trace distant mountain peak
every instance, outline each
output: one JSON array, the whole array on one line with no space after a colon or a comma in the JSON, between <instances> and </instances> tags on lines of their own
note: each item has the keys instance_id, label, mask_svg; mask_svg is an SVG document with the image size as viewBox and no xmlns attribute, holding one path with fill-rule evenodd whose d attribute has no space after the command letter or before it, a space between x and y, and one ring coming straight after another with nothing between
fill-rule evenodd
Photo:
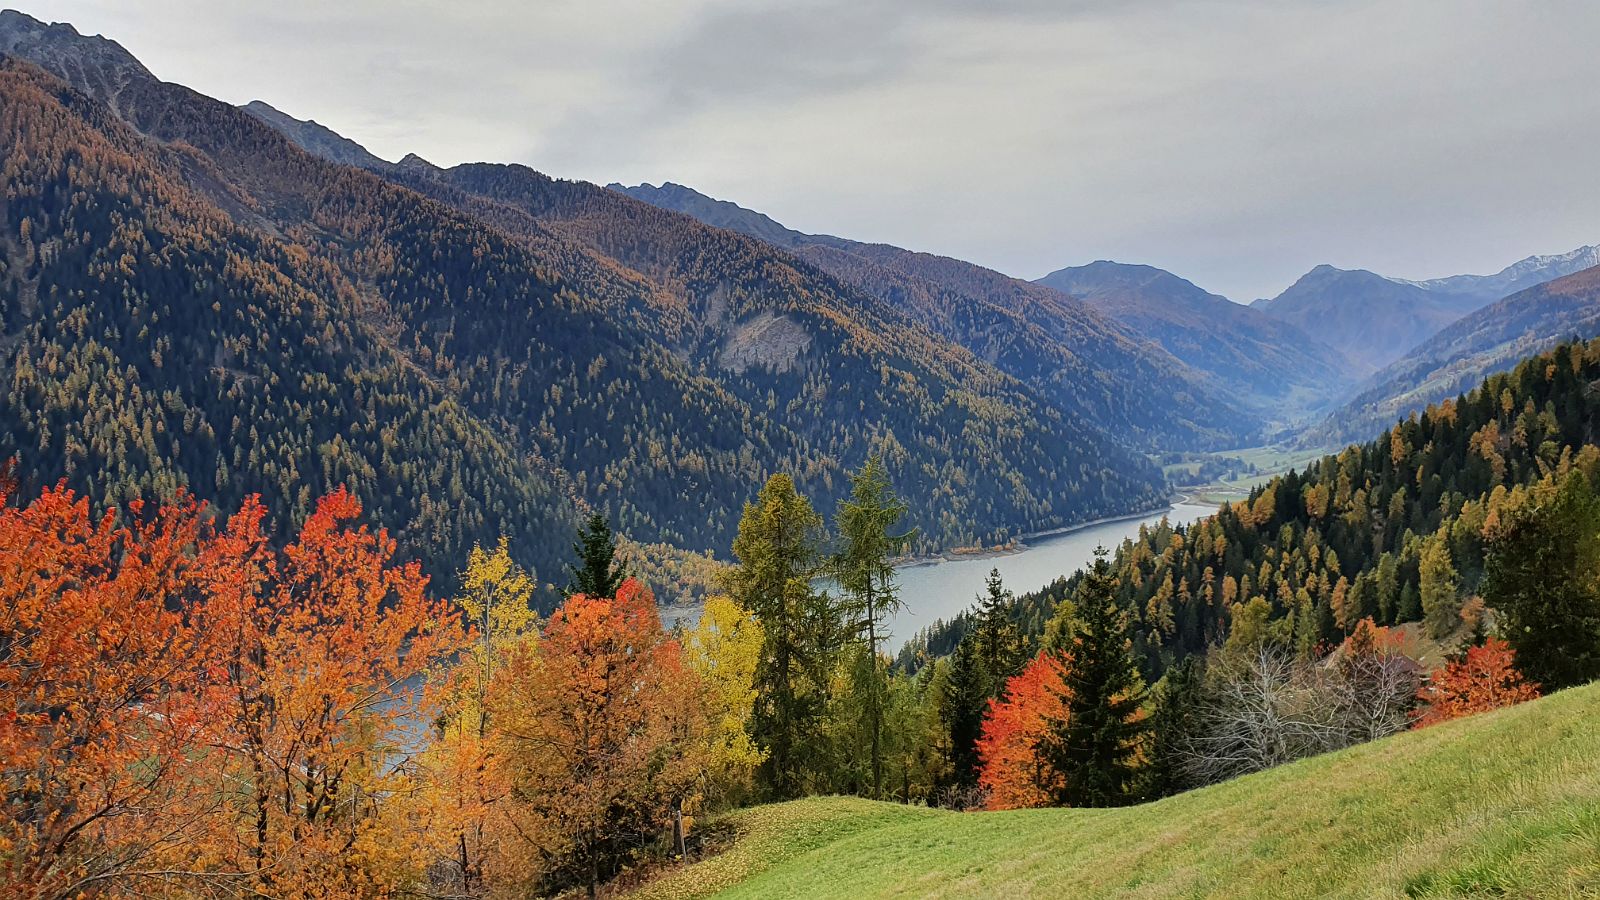
<instances>
[{"instance_id":1,"label":"distant mountain peak","mask_svg":"<svg viewBox=\"0 0 1600 900\"><path fill-rule=\"evenodd\" d=\"M68 23L47 24L18 10L0 10L0 54L11 54L27 59L52 71L70 70L73 74L72 82L93 95L101 98L120 113L119 97L130 83L159 80L118 42L99 35L83 35Z\"/></svg>"},{"instance_id":2,"label":"distant mountain peak","mask_svg":"<svg viewBox=\"0 0 1600 900\"><path fill-rule=\"evenodd\" d=\"M395 165L403 169L408 169L430 171L442 171L439 167L414 152L408 153Z\"/></svg>"},{"instance_id":3,"label":"distant mountain peak","mask_svg":"<svg viewBox=\"0 0 1600 900\"><path fill-rule=\"evenodd\" d=\"M262 100L254 100L240 107L243 111L273 127L307 152L334 162L369 169L383 169L393 164L373 154L360 144L313 120L302 120L281 111Z\"/></svg>"},{"instance_id":4,"label":"distant mountain peak","mask_svg":"<svg viewBox=\"0 0 1600 900\"><path fill-rule=\"evenodd\" d=\"M659 187L646 182L630 187L613 181L606 188L652 205L684 213L710 225L742 233L791 250L812 236L790 229L765 214L744 207L731 201L716 199L693 188L670 181L663 181Z\"/></svg>"},{"instance_id":5,"label":"distant mountain peak","mask_svg":"<svg viewBox=\"0 0 1600 900\"><path fill-rule=\"evenodd\" d=\"M1535 285L1600 265L1600 245L1585 245L1564 253L1528 256L1491 275L1458 275L1428 280L1407 282L1429 290L1472 295L1487 300L1496 300Z\"/></svg>"}]
</instances>

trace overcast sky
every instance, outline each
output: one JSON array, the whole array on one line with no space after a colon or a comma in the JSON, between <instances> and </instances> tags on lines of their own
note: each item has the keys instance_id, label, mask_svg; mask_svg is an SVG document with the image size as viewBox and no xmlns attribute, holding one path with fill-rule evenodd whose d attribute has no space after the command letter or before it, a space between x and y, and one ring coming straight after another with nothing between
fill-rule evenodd
<instances>
[{"instance_id":1,"label":"overcast sky","mask_svg":"<svg viewBox=\"0 0 1600 900\"><path fill-rule=\"evenodd\" d=\"M1591 0L1325 0L986 0L810 0L778 4L757 0L271 0L24 0L23 11L118 40L159 76L238 104L258 97L299 118L314 118L392 160L413 151L440 165L479 160L520 162L556 176L625 183L675 181L764 212L792 227L958 256L1027 278L1101 258L1156 264L1239 301L1275 294L1318 262L1412 278L1493 270L1526 255L1600 242L1600 6Z\"/></svg>"}]
</instances>

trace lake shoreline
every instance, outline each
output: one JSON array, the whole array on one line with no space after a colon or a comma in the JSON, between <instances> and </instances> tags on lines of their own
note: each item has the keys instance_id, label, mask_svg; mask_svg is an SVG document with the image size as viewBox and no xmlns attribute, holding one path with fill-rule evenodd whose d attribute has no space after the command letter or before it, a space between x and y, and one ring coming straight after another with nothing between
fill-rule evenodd
<instances>
[{"instance_id":1,"label":"lake shoreline","mask_svg":"<svg viewBox=\"0 0 1600 900\"><path fill-rule=\"evenodd\" d=\"M1027 541L1071 534L1103 525L1145 518L1164 509L1169 511L1184 503L1216 507L1221 505L1201 500L1196 495L1178 494L1164 503L1156 505L1144 510L1100 518L1063 527L1028 533L1019 537L1008 546L969 551L945 551L935 554L896 559L892 564L895 569L908 569L959 561L1000 558L1024 552L1032 548Z\"/></svg>"},{"instance_id":2,"label":"lake shoreline","mask_svg":"<svg viewBox=\"0 0 1600 900\"><path fill-rule=\"evenodd\" d=\"M1216 504L1207 503L1190 494L1176 494L1165 503L1153 506L1145 510L1101 518L1058 528L1029 533L1018 538L1011 545L967 552L944 551L938 554L904 558L895 562L893 566L897 572L912 572L949 564L989 560L1002 560L1036 550L1041 543L1100 527L1145 519L1158 514L1170 513L1185 504L1217 508ZM659 608L664 622L684 622L691 624L698 619L703 603L663 605Z\"/></svg>"}]
</instances>

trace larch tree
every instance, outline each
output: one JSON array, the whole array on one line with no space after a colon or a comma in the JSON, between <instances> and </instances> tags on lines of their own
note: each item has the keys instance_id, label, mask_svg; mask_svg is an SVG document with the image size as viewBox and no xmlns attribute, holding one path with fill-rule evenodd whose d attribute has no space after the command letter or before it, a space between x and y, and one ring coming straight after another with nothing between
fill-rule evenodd
<instances>
[{"instance_id":1,"label":"larch tree","mask_svg":"<svg viewBox=\"0 0 1600 900\"><path fill-rule=\"evenodd\" d=\"M1072 806L1110 806L1128 802L1144 727L1139 710L1145 691L1133 658L1126 612L1117 605L1115 580L1103 548L1097 548L1093 564L1076 595L1077 628L1064 657L1064 716L1054 720L1044 742L1046 757L1062 778L1055 797L1057 804Z\"/></svg>"},{"instance_id":2,"label":"larch tree","mask_svg":"<svg viewBox=\"0 0 1600 900\"><path fill-rule=\"evenodd\" d=\"M868 747L872 798L882 797L884 774L884 724L888 674L880 652L886 619L901 607L892 559L904 552L915 533L894 530L906 511L906 506L894 493L881 459L874 453L852 477L851 497L840 500L835 520L841 546L831 560L830 571L843 596L846 626L865 647L863 664L855 667L855 692L860 695Z\"/></svg>"},{"instance_id":3,"label":"larch tree","mask_svg":"<svg viewBox=\"0 0 1600 900\"><path fill-rule=\"evenodd\" d=\"M1451 558L1446 535L1441 533L1424 542L1419 561L1420 599L1424 620L1431 635L1436 638L1446 637L1461 624L1461 600L1459 594L1459 579Z\"/></svg>"},{"instance_id":4,"label":"larch tree","mask_svg":"<svg viewBox=\"0 0 1600 900\"><path fill-rule=\"evenodd\" d=\"M1069 690L1064 681L1065 668L1059 655L1042 652L1005 683L1001 697L990 702L976 747L980 762L978 782L986 794L986 808L996 810L1048 806L1063 787L1061 777L1041 748L1051 726L1068 715L1064 698Z\"/></svg>"},{"instance_id":5,"label":"larch tree","mask_svg":"<svg viewBox=\"0 0 1600 900\"><path fill-rule=\"evenodd\" d=\"M820 551L821 519L797 492L789 475L776 474L767 481L753 503L746 504L733 547L737 563L723 575L723 586L739 605L756 616L765 637L756 679L757 698L751 721L753 736L768 756L758 771L762 790L771 799L792 799L803 794L825 764L815 744L826 705L826 693L837 629L831 601L812 584L822 570Z\"/></svg>"}]
</instances>

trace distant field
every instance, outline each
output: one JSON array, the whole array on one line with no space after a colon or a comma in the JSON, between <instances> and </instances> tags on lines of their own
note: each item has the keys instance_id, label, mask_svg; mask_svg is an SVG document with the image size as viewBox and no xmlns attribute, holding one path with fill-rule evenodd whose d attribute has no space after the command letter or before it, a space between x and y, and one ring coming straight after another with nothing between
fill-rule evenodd
<instances>
[{"instance_id":1,"label":"distant field","mask_svg":"<svg viewBox=\"0 0 1600 900\"><path fill-rule=\"evenodd\" d=\"M1305 449L1276 446L1264 446L1207 454L1211 457L1236 460L1246 465L1254 465L1257 471L1254 475L1234 475L1201 485L1188 484L1184 487L1197 502L1213 504L1236 501L1247 497L1251 489L1290 469L1302 469L1331 452L1328 448ZM1169 481L1181 485L1197 475L1201 462L1197 460L1165 465L1162 470Z\"/></svg>"},{"instance_id":2,"label":"distant field","mask_svg":"<svg viewBox=\"0 0 1600 900\"><path fill-rule=\"evenodd\" d=\"M1045 810L960 814L851 799L826 798L748 809L729 818L742 835L727 853L671 873L634 895L642 898L747 897L1463 897L1600 897L1600 684L1498 712L1414 732L1138 807L1114 810Z\"/></svg>"}]
</instances>

